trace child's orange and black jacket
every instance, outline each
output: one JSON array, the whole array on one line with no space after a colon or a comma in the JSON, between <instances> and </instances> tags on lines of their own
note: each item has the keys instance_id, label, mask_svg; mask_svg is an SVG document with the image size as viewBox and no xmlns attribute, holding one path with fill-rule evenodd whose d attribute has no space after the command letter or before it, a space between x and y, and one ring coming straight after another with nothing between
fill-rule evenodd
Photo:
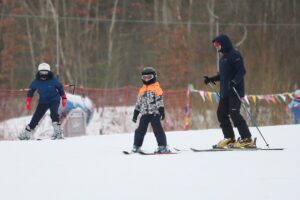
<instances>
[{"instance_id":1,"label":"child's orange and black jacket","mask_svg":"<svg viewBox=\"0 0 300 200\"><path fill-rule=\"evenodd\" d=\"M163 92L158 82L156 82L154 83L149 85L145 85L145 84L141 87L139 91L137 100L135 108L138 111L143 115L148 114L159 114L159 109L160 107L164 107L163 96Z\"/></svg>"}]
</instances>

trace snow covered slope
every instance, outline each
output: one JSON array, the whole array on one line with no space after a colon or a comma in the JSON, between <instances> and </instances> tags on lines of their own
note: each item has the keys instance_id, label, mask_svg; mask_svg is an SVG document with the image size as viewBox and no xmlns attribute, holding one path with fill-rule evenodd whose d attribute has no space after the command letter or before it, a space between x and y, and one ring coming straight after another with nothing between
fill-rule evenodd
<instances>
[{"instance_id":1,"label":"snow covered slope","mask_svg":"<svg viewBox=\"0 0 300 200\"><path fill-rule=\"evenodd\" d=\"M127 156L122 154L122 150L130 150L133 140L133 134L122 134L90 136L74 138L58 141L45 140L41 141L0 141L0 198L4 200L116 200L212 200L220 199L242 200L280 200L284 199L295 200L300 199L299 183L300 179L300 125L285 126L263 127L261 129L271 147L284 147L285 151L226 152L194 153L190 151L185 151L177 155L158 155L153 156L131 155ZM167 132L168 141L170 146L186 149L190 147L208 148L222 137L219 129L181 132ZM145 138L144 149L150 151L156 149L156 143L152 133L148 133ZM250 129L258 139L258 146L265 147L264 143L254 128Z\"/></svg>"}]
</instances>

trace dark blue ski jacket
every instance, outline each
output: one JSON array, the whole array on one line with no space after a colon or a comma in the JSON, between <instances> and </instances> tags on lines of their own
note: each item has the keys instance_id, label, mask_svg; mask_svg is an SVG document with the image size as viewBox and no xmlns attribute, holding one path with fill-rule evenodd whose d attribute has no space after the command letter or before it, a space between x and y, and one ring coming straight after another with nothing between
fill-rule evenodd
<instances>
[{"instance_id":1,"label":"dark blue ski jacket","mask_svg":"<svg viewBox=\"0 0 300 200\"><path fill-rule=\"evenodd\" d=\"M50 72L47 79L45 80L41 80L38 73L37 72L36 77L32 82L30 86L30 89L27 94L27 97L33 97L35 90L36 92L36 89L39 94L39 103L43 104L47 104L52 102L55 101L60 101L60 97L65 95L65 94L63 86L53 74L54 73Z\"/></svg>"},{"instance_id":2,"label":"dark blue ski jacket","mask_svg":"<svg viewBox=\"0 0 300 200\"><path fill-rule=\"evenodd\" d=\"M215 37L213 41L213 42L217 41L221 44L221 48L219 51L224 55L220 58L219 63L219 74L217 78L218 81L220 81L220 93L221 97L227 97L228 95L233 93L233 92L229 85L232 80L236 83L236 87L235 87L240 97L244 97L245 93L244 84L244 76L246 72L245 69L242 56L241 55L235 48L233 48L232 44L228 36L226 35L220 35L216 37Z\"/></svg>"}]
</instances>

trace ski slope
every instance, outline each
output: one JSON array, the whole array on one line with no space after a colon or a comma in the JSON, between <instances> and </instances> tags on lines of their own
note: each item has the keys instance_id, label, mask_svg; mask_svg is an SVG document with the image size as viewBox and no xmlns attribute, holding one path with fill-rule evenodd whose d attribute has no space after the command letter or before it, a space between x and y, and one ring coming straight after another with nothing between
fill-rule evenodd
<instances>
[{"instance_id":1,"label":"ski slope","mask_svg":"<svg viewBox=\"0 0 300 200\"><path fill-rule=\"evenodd\" d=\"M188 150L176 155L156 155L152 156L132 155L123 155L121 150L130 150L133 140L133 134L122 134L90 136L80 137L57 141L46 140L40 141L0 141L0 199L7 200L124 200L215 200L219 199L242 200L300 200L299 186L300 176L300 125L287 125L285 126L262 127L261 130L271 147L284 147L285 151L225 152L194 153ZM217 129L180 132L167 132L168 145L186 150L191 147L202 148L208 148L221 138L221 131ZM153 133L147 133L144 144L144 150L151 151L157 147ZM258 138L258 146L266 147L255 128L251 128L252 133Z\"/></svg>"}]
</instances>

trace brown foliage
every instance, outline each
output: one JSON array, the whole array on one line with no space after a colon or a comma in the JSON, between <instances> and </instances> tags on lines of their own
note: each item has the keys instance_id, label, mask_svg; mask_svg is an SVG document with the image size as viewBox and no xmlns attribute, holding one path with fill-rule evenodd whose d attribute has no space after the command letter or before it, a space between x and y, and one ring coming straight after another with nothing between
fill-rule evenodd
<instances>
[{"instance_id":1,"label":"brown foliage","mask_svg":"<svg viewBox=\"0 0 300 200\"><path fill-rule=\"evenodd\" d=\"M74 1L70 0L52 1L47 0L35 2L29 1L16 1L0 1L0 40L3 44L0 50L1 59L0 68L1 72L0 87L5 88L26 87L30 81L38 63L42 61L47 61L54 67L59 61L60 67L60 76L62 81L90 87L117 87L130 84L135 86L140 84L139 72L146 65L152 65L158 70L160 82L164 88L185 88L188 83L193 83L198 87L204 87L201 76L217 73L216 66L216 54L211 45L211 39L216 33L216 20L212 18L207 9L207 4L211 6L214 12L219 18L219 28L221 33L228 33L235 44L244 36L243 25L247 28L247 39L238 47L244 57L247 70L247 92L252 93L268 93L290 91L299 86L299 68L300 58L297 54L299 50L299 8L300 4L295 1L289 0L283 2L279 0L268 1L248 0L243 1L235 0L216 1L212 0L201 1L167 0L160 1L118 0L111 1L103 0L84 0ZM54 16L58 16L59 30L59 42L56 37L56 20ZM31 76L23 77L24 73ZM112 18L115 10L115 19ZM50 3L54 6L52 10Z\"/></svg>"}]
</instances>

